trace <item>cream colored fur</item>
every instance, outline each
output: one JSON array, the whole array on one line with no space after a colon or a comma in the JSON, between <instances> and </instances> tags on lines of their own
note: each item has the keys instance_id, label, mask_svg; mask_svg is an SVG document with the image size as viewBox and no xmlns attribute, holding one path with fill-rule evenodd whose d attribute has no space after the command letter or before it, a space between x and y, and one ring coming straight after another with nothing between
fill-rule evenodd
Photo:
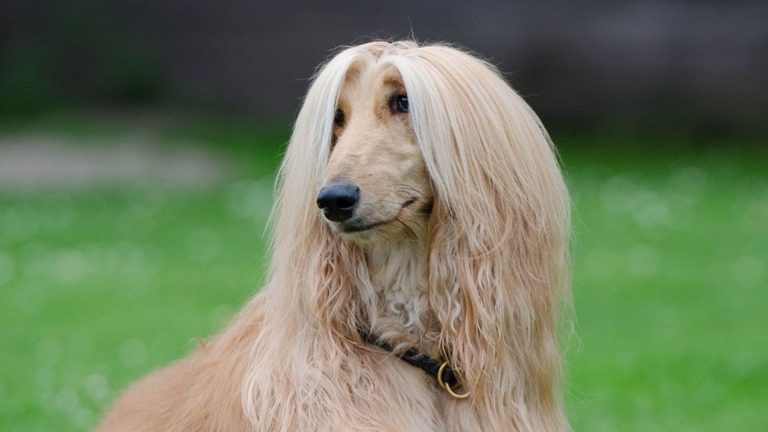
<instances>
[{"instance_id":1,"label":"cream colored fur","mask_svg":"<svg viewBox=\"0 0 768 432\"><path fill-rule=\"evenodd\" d=\"M128 389L104 418L99 431L569 431L561 400L557 320L568 291L567 268L568 198L551 144L537 117L491 66L459 50L441 45L422 46L409 42L375 42L343 50L320 69L306 97L279 174L268 284L251 300L228 327L188 357L153 374ZM363 341L359 333L369 330L401 351L412 347L449 361L472 396L465 400L452 399L426 373ZM361 222L382 224L361 233L345 233L342 225L326 221L314 201L323 184L341 179L356 183L362 192L356 216ZM392 111L392 97L408 93L409 113ZM333 122L337 108L343 113L343 122Z\"/></svg>"}]
</instances>

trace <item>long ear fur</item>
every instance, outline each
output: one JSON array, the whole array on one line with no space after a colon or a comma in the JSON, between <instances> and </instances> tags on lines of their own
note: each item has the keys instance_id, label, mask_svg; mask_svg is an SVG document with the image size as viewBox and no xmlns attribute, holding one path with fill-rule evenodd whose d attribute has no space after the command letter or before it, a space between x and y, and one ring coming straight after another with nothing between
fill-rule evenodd
<instances>
[{"instance_id":1,"label":"long ear fur","mask_svg":"<svg viewBox=\"0 0 768 432\"><path fill-rule=\"evenodd\" d=\"M328 160L335 108L344 78L350 68L363 59L364 51L356 46L338 54L322 67L314 79L294 126L294 130L279 172L276 187L277 200L272 216L274 230L271 255L270 280L280 281L282 286L270 286L270 310L284 310L287 316L296 317L291 321L306 323L314 322L327 331L336 330L331 321L346 317L350 322L342 323L343 327L354 328L359 314L351 312L357 303L354 296L358 290L353 275L362 260L354 246L340 241L321 220L320 213L314 204Z\"/></svg>"},{"instance_id":2,"label":"long ear fur","mask_svg":"<svg viewBox=\"0 0 768 432\"><path fill-rule=\"evenodd\" d=\"M490 419L498 419L501 412L515 412L516 428L528 431L559 431L568 429L559 398L560 365L556 322L567 281L568 196L549 138L535 114L490 65L460 51L445 46L430 46L388 58L401 72L409 97L412 124L437 194L430 224L429 286L431 305L441 323L441 348L459 371L480 413ZM495 430L509 430L509 423L493 425Z\"/></svg>"}]
</instances>

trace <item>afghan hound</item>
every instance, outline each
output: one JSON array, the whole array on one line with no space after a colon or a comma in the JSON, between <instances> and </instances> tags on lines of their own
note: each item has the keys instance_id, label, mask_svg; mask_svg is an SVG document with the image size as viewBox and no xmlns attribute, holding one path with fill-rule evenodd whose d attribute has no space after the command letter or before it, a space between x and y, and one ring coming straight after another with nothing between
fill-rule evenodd
<instances>
[{"instance_id":1,"label":"afghan hound","mask_svg":"<svg viewBox=\"0 0 768 432\"><path fill-rule=\"evenodd\" d=\"M420 46L413 41L369 43L345 49L329 60L316 74L299 114L277 178L268 281L226 328L179 362L153 373L127 390L105 417L99 431L569 431L561 397L561 358L558 342L558 321L569 292L568 265L569 199L551 142L537 116L491 65L463 51L444 45Z\"/></svg>"}]
</instances>

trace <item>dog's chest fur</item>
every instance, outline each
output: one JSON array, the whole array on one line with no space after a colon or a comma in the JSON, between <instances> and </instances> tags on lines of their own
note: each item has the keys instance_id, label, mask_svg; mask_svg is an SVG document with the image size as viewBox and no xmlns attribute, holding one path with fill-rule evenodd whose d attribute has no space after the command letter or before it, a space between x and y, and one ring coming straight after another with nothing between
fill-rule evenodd
<instances>
[{"instance_id":1,"label":"dog's chest fur","mask_svg":"<svg viewBox=\"0 0 768 432\"><path fill-rule=\"evenodd\" d=\"M399 348L417 347L427 353L433 354L436 331L432 328L434 321L430 312L428 301L426 265L427 258L424 244L420 242L403 242L394 246L390 244L374 245L367 252L368 263L372 286L375 292L373 296L367 296L374 304L368 305L370 317L371 332Z\"/></svg>"}]
</instances>

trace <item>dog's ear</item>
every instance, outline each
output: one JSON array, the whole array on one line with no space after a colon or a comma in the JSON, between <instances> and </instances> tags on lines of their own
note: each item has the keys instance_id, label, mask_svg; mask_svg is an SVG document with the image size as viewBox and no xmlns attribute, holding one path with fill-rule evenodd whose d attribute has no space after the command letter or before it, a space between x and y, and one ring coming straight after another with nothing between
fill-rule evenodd
<instances>
[{"instance_id":1,"label":"dog's ear","mask_svg":"<svg viewBox=\"0 0 768 432\"><path fill-rule=\"evenodd\" d=\"M532 110L488 65L466 54L444 47L437 47L401 68L412 102L412 120L435 190L435 200L429 228L429 299L441 327L441 349L479 405L491 410L519 406L531 411L519 417L560 418L556 394L560 367L556 330L567 265L568 200L564 182L548 137ZM519 400L534 394L537 400Z\"/></svg>"},{"instance_id":2,"label":"dog's ear","mask_svg":"<svg viewBox=\"0 0 768 432\"><path fill-rule=\"evenodd\" d=\"M557 336L557 317L560 312L561 274L566 258L562 243L562 227L557 227L556 214L543 215L544 208L533 209L534 189L523 193L531 199L516 201L503 198L509 194L496 187L525 188L509 177L499 182L488 182L486 189L472 191L483 195L484 207L452 206L438 195L430 218L428 283L430 303L441 326L440 347L444 356L460 376L465 388L473 393L474 402L489 409L495 404L518 404L542 415L542 419L556 419L560 364ZM540 398L534 402L515 400L522 395L536 395ZM560 212L555 203L551 211ZM556 200L560 197L551 197L543 200Z\"/></svg>"}]
</instances>

